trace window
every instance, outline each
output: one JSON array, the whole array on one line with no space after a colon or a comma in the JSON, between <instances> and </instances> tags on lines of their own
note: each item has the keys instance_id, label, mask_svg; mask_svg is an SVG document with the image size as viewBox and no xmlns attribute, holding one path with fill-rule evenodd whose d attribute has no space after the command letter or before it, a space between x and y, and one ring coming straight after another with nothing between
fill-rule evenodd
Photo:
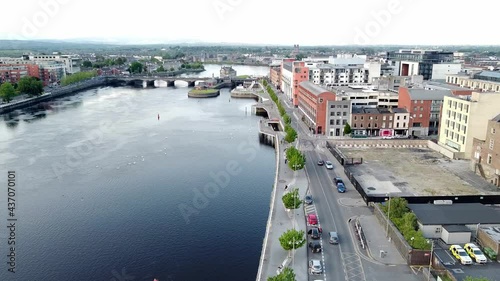
<instances>
[{"instance_id":1,"label":"window","mask_svg":"<svg viewBox=\"0 0 500 281\"><path fill-rule=\"evenodd\" d=\"M488 154L487 159L487 164L491 164L492 162L492 158L491 154Z\"/></svg>"},{"instance_id":2,"label":"window","mask_svg":"<svg viewBox=\"0 0 500 281\"><path fill-rule=\"evenodd\" d=\"M492 139L490 139L489 148L491 150L493 150L494 146L494 140Z\"/></svg>"},{"instance_id":3,"label":"window","mask_svg":"<svg viewBox=\"0 0 500 281\"><path fill-rule=\"evenodd\" d=\"M355 124L354 122L353 127L356 128L357 126L356 122Z\"/></svg>"},{"instance_id":4,"label":"window","mask_svg":"<svg viewBox=\"0 0 500 281\"><path fill-rule=\"evenodd\" d=\"M404 118L402 119L407 120L407 115L404 115Z\"/></svg>"},{"instance_id":5,"label":"window","mask_svg":"<svg viewBox=\"0 0 500 281\"><path fill-rule=\"evenodd\" d=\"M403 122L403 128L406 128L406 122Z\"/></svg>"},{"instance_id":6,"label":"window","mask_svg":"<svg viewBox=\"0 0 500 281\"><path fill-rule=\"evenodd\" d=\"M416 108L415 106L413 111L417 111L417 106Z\"/></svg>"},{"instance_id":7,"label":"window","mask_svg":"<svg viewBox=\"0 0 500 281\"><path fill-rule=\"evenodd\" d=\"M400 116L398 115L396 119L399 120L400 120ZM385 118L384 119L385 121Z\"/></svg>"},{"instance_id":8,"label":"window","mask_svg":"<svg viewBox=\"0 0 500 281\"><path fill-rule=\"evenodd\" d=\"M335 108L335 105L330 105L330 108Z\"/></svg>"},{"instance_id":9,"label":"window","mask_svg":"<svg viewBox=\"0 0 500 281\"><path fill-rule=\"evenodd\" d=\"M419 117L422 118L422 114L419 114Z\"/></svg>"},{"instance_id":10,"label":"window","mask_svg":"<svg viewBox=\"0 0 500 281\"><path fill-rule=\"evenodd\" d=\"M357 116L354 116L354 120L357 120Z\"/></svg>"},{"instance_id":11,"label":"window","mask_svg":"<svg viewBox=\"0 0 500 281\"><path fill-rule=\"evenodd\" d=\"M336 121L336 125L340 125L340 119L337 119Z\"/></svg>"},{"instance_id":12,"label":"window","mask_svg":"<svg viewBox=\"0 0 500 281\"><path fill-rule=\"evenodd\" d=\"M424 100L421 100L420 103L423 104L424 102Z\"/></svg>"},{"instance_id":13,"label":"window","mask_svg":"<svg viewBox=\"0 0 500 281\"><path fill-rule=\"evenodd\" d=\"M330 121L330 125L334 125L334 120L332 118Z\"/></svg>"},{"instance_id":14,"label":"window","mask_svg":"<svg viewBox=\"0 0 500 281\"><path fill-rule=\"evenodd\" d=\"M342 121L342 125L346 125L347 124L347 120L343 119Z\"/></svg>"},{"instance_id":15,"label":"window","mask_svg":"<svg viewBox=\"0 0 500 281\"><path fill-rule=\"evenodd\" d=\"M347 116L347 112L344 111L342 115L345 116Z\"/></svg>"},{"instance_id":16,"label":"window","mask_svg":"<svg viewBox=\"0 0 500 281\"><path fill-rule=\"evenodd\" d=\"M393 119L392 114L390 117L389 115L389 120L392 121Z\"/></svg>"},{"instance_id":17,"label":"window","mask_svg":"<svg viewBox=\"0 0 500 281\"><path fill-rule=\"evenodd\" d=\"M337 116L341 116L341 112L339 112L341 111L337 112L336 116L337 114Z\"/></svg>"},{"instance_id":18,"label":"window","mask_svg":"<svg viewBox=\"0 0 500 281\"><path fill-rule=\"evenodd\" d=\"M348 108L348 105L343 105L343 108Z\"/></svg>"},{"instance_id":19,"label":"window","mask_svg":"<svg viewBox=\"0 0 500 281\"><path fill-rule=\"evenodd\" d=\"M398 121L396 124L397 129L398 128L400 127L400 123Z\"/></svg>"},{"instance_id":20,"label":"window","mask_svg":"<svg viewBox=\"0 0 500 281\"><path fill-rule=\"evenodd\" d=\"M491 134L495 134L496 131L495 128L491 128Z\"/></svg>"},{"instance_id":21,"label":"window","mask_svg":"<svg viewBox=\"0 0 500 281\"><path fill-rule=\"evenodd\" d=\"M415 105L417 102L417 100L414 100Z\"/></svg>"},{"instance_id":22,"label":"window","mask_svg":"<svg viewBox=\"0 0 500 281\"><path fill-rule=\"evenodd\" d=\"M386 120L386 116L384 114L383 118L384 122Z\"/></svg>"},{"instance_id":23,"label":"window","mask_svg":"<svg viewBox=\"0 0 500 281\"><path fill-rule=\"evenodd\" d=\"M413 114L413 118L416 118L416 114Z\"/></svg>"}]
</instances>

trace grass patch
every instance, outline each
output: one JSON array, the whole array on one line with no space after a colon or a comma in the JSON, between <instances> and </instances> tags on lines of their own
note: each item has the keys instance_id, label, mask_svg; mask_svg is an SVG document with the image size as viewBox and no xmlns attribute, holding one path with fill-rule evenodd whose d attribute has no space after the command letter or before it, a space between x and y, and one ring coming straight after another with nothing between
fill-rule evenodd
<instances>
[{"instance_id":1,"label":"grass patch","mask_svg":"<svg viewBox=\"0 0 500 281\"><path fill-rule=\"evenodd\" d=\"M194 89L190 91L190 93L195 94L211 94L216 93L219 91L216 89Z\"/></svg>"}]
</instances>

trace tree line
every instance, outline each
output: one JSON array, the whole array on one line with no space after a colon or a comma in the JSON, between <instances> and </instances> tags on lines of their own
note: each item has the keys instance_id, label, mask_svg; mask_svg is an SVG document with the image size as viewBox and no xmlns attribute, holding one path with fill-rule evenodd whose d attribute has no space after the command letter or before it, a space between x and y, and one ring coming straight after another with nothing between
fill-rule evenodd
<instances>
[{"instance_id":1,"label":"tree line","mask_svg":"<svg viewBox=\"0 0 500 281\"><path fill-rule=\"evenodd\" d=\"M39 78L35 77L31 77L27 76L22 78L16 83L13 84L9 82L5 82L0 85L0 97L3 101L8 103L14 99L18 95L22 94L26 94L30 96L30 97L34 96L38 96L42 94L44 90L43 89L43 82Z\"/></svg>"}]
</instances>

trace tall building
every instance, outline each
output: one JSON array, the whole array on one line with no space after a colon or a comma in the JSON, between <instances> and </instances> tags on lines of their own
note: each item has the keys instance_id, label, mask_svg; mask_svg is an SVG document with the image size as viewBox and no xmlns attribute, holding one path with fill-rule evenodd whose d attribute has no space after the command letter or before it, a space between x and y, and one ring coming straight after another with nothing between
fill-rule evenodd
<instances>
[{"instance_id":1,"label":"tall building","mask_svg":"<svg viewBox=\"0 0 500 281\"><path fill-rule=\"evenodd\" d=\"M455 158L465 159L469 159L473 150L473 139L475 138L483 140L486 139L486 129L488 124L488 120L495 118L500 112L500 93L485 93L473 92L471 96L459 97L445 96L444 98L440 124L439 137L439 145L454 153Z\"/></svg>"},{"instance_id":2,"label":"tall building","mask_svg":"<svg viewBox=\"0 0 500 281\"><path fill-rule=\"evenodd\" d=\"M298 86L301 82L309 80L309 71L304 62L302 61L295 61L292 59L286 59L282 61L281 74L281 89L284 93L287 98L291 101L295 107L298 107Z\"/></svg>"},{"instance_id":3,"label":"tall building","mask_svg":"<svg viewBox=\"0 0 500 281\"><path fill-rule=\"evenodd\" d=\"M298 107L302 115L302 119L304 122L314 134L325 134L325 130L327 122L328 102L336 100L335 94L320 87L309 81L303 81L298 86Z\"/></svg>"},{"instance_id":4,"label":"tall building","mask_svg":"<svg viewBox=\"0 0 500 281\"><path fill-rule=\"evenodd\" d=\"M402 49L398 51L392 51L387 53L387 61L391 67L394 67L394 75L405 76L418 75L422 75L425 80L444 80L448 74L454 74L459 73L462 67L460 63L455 63L454 60L453 52L447 52L439 50L422 50Z\"/></svg>"},{"instance_id":5,"label":"tall building","mask_svg":"<svg viewBox=\"0 0 500 281\"><path fill-rule=\"evenodd\" d=\"M500 188L500 114L488 121L488 125L486 131L486 139L473 138L473 155L471 155L472 160L471 165L472 170L496 186Z\"/></svg>"}]
</instances>

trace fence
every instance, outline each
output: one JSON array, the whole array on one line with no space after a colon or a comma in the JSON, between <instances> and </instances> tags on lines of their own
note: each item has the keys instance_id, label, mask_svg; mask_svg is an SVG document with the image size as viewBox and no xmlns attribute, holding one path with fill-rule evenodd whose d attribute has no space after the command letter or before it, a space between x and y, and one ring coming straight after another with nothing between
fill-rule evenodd
<instances>
[{"instance_id":1,"label":"fence","mask_svg":"<svg viewBox=\"0 0 500 281\"><path fill-rule=\"evenodd\" d=\"M367 205L370 203L368 202L372 202L373 197L368 196L363 188L356 179L352 172L350 171L349 166L344 166L344 171L349 180L357 191L360 194Z\"/></svg>"}]
</instances>

